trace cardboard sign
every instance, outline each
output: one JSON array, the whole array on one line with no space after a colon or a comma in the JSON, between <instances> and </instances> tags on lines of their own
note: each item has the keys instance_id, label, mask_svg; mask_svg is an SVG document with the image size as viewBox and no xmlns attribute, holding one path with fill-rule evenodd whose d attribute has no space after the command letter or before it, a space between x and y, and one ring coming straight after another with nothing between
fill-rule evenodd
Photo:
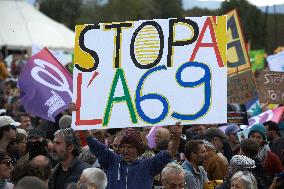
<instances>
[{"instance_id":1,"label":"cardboard sign","mask_svg":"<svg viewBox=\"0 0 284 189\"><path fill-rule=\"evenodd\" d=\"M253 50L249 52L250 60L250 61L252 65L252 69L253 71L258 70L263 70L265 66L265 52L262 48L262 50Z\"/></svg>"},{"instance_id":2,"label":"cardboard sign","mask_svg":"<svg viewBox=\"0 0 284 189\"><path fill-rule=\"evenodd\" d=\"M255 85L254 80L253 74L251 70L250 70L234 76L228 78L228 103L232 103L233 104L235 103L240 104L244 104L248 101L257 97L257 93Z\"/></svg>"},{"instance_id":3,"label":"cardboard sign","mask_svg":"<svg viewBox=\"0 0 284 189\"><path fill-rule=\"evenodd\" d=\"M236 10L231 10L227 15L227 52L228 50L227 59L228 75L229 75L241 72L250 68L250 64L244 41L244 39L241 28L241 22L240 22L238 14Z\"/></svg>"},{"instance_id":4,"label":"cardboard sign","mask_svg":"<svg viewBox=\"0 0 284 189\"><path fill-rule=\"evenodd\" d=\"M239 125L248 125L248 119L246 110L246 106L241 104L228 104L228 119L227 123L235 123Z\"/></svg>"},{"instance_id":5,"label":"cardboard sign","mask_svg":"<svg viewBox=\"0 0 284 189\"><path fill-rule=\"evenodd\" d=\"M226 43L226 16L219 17L197 17L191 18L146 20L116 23L103 23L96 25L80 25L76 26L74 57L75 66L73 74L74 90L74 100L80 109L73 113L73 129L81 129L139 127L153 125L168 125L178 122L196 124L222 123L227 121L227 96Z\"/></svg>"},{"instance_id":6,"label":"cardboard sign","mask_svg":"<svg viewBox=\"0 0 284 189\"><path fill-rule=\"evenodd\" d=\"M259 98L260 102L264 103L269 102L267 103L279 104L283 104L284 102L284 72L261 71L260 71L260 73L257 80L257 85L259 96Z\"/></svg>"}]
</instances>

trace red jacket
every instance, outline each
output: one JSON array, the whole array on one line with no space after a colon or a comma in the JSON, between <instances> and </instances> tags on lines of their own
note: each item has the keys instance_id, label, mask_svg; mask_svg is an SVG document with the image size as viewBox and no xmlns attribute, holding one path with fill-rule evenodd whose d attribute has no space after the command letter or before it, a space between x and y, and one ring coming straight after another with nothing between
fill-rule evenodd
<instances>
[{"instance_id":1,"label":"red jacket","mask_svg":"<svg viewBox=\"0 0 284 189\"><path fill-rule=\"evenodd\" d=\"M281 162L277 155L270 151L268 151L264 162L264 168L268 174L274 177L274 175L283 171Z\"/></svg>"}]
</instances>

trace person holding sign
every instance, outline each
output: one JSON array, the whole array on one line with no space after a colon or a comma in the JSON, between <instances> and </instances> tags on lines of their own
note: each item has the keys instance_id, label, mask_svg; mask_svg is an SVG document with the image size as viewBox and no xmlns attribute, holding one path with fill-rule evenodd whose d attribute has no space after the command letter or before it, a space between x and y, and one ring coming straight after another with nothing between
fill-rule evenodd
<instances>
[{"instance_id":1,"label":"person holding sign","mask_svg":"<svg viewBox=\"0 0 284 189\"><path fill-rule=\"evenodd\" d=\"M121 140L120 145L120 151L121 155L116 154L101 143L94 137L92 136L91 132L84 132L91 152L96 156L97 156L100 164L105 171L107 176L108 182L107 189L126 189L124 188L133 189L151 189L153 181L154 176L161 173L162 169L166 166L166 164L172 161L172 159L177 153L180 140L180 136L182 132L182 127L179 122L174 125L170 126L172 132L171 134L172 138L168 146L168 150L162 150L152 158L142 159L138 159L139 155L143 154L143 142L140 133L136 129L130 128L126 130L124 135Z\"/></svg>"}]
</instances>

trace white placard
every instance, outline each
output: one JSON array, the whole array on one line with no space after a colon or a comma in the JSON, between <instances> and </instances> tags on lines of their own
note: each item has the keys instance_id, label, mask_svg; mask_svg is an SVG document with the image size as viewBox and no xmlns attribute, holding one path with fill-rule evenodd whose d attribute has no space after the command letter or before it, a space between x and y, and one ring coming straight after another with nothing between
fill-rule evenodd
<instances>
[{"instance_id":1,"label":"white placard","mask_svg":"<svg viewBox=\"0 0 284 189\"><path fill-rule=\"evenodd\" d=\"M73 112L73 120L72 127L77 130L107 128L139 127L153 125L168 125L180 121L187 124L207 124L227 122L227 79L226 56L226 16L216 17L197 17L178 19L161 19L145 21L145 20L131 22L113 23L103 23L96 25L76 25L75 50L74 54L75 66L73 75L74 89L74 100L79 108L78 112Z\"/></svg>"}]
</instances>

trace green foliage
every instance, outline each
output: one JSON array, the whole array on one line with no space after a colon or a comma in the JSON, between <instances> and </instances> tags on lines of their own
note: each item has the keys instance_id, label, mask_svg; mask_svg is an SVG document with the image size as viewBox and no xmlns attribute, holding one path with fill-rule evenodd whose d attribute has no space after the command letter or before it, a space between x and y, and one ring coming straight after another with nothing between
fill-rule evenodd
<instances>
[{"instance_id":1,"label":"green foliage","mask_svg":"<svg viewBox=\"0 0 284 189\"><path fill-rule=\"evenodd\" d=\"M243 28L244 35L247 42L250 41L252 50L253 49L258 49L262 48L265 44L265 30L263 30L264 22L264 16L259 9L255 6L251 4L246 0L229 0L231 1L226 1L222 2L221 7L221 11L220 9L221 14L225 14L231 10L237 8Z\"/></svg>"},{"instance_id":2,"label":"green foliage","mask_svg":"<svg viewBox=\"0 0 284 189\"><path fill-rule=\"evenodd\" d=\"M76 20L80 14L80 9L82 2L82 0L67 0L69 1L63 0L41 0L40 3L40 11L47 15L53 19L60 22L64 24L68 27L73 30L76 24Z\"/></svg>"},{"instance_id":3,"label":"green foliage","mask_svg":"<svg viewBox=\"0 0 284 189\"><path fill-rule=\"evenodd\" d=\"M220 10L211 10L198 8L194 8L189 10L183 10L182 5L182 0L67 0L40 0L40 10L51 18L64 24L73 30L76 24L89 24L105 22L121 21L164 18L171 18L195 16L204 16L223 15L233 9L237 8L239 13L246 41L251 43L251 49L266 49L266 51L270 52L279 45L284 44L284 15L277 15L277 27L275 27L275 17L272 15L268 15L266 25L265 24L265 14L260 11L256 6L252 5L246 0L229 0L222 2Z\"/></svg>"}]
</instances>

